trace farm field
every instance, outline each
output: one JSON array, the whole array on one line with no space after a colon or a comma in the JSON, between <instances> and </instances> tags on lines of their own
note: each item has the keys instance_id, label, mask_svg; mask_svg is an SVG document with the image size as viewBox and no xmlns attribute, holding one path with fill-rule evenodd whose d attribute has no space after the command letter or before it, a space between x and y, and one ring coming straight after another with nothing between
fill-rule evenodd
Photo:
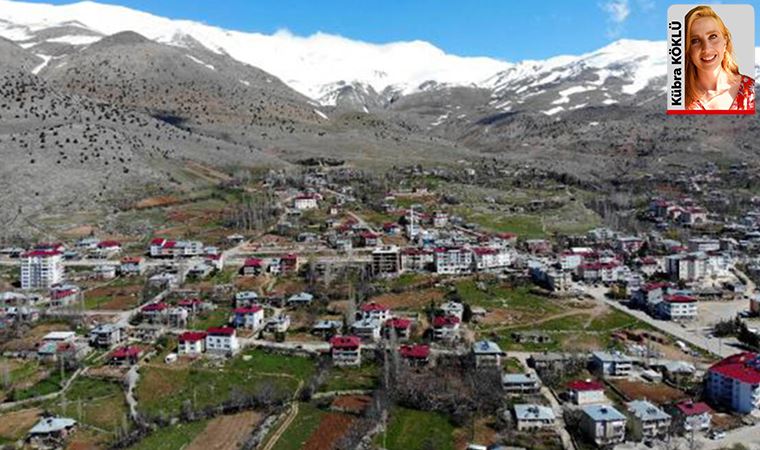
<instances>
[{"instance_id":1,"label":"farm field","mask_svg":"<svg viewBox=\"0 0 760 450\"><path fill-rule=\"evenodd\" d=\"M434 447L438 450L454 450L454 427L449 422L447 418L437 413L412 410L404 408L396 408L391 413L390 422L386 433L379 435L376 441L379 445L384 445L387 450L423 450Z\"/></svg>"},{"instance_id":2,"label":"farm field","mask_svg":"<svg viewBox=\"0 0 760 450\"><path fill-rule=\"evenodd\" d=\"M64 396L48 404L47 409L61 416L74 418L79 422L101 430L112 432L129 422L126 418L127 412L123 391L119 383L114 381L107 381L86 377L79 377L71 385Z\"/></svg>"},{"instance_id":3,"label":"farm field","mask_svg":"<svg viewBox=\"0 0 760 450\"><path fill-rule=\"evenodd\" d=\"M366 363L357 368L345 367L333 367L325 383L320 387L320 391L325 392L356 390L366 390L376 388L378 381L378 372L379 368L375 365Z\"/></svg>"},{"instance_id":4,"label":"farm field","mask_svg":"<svg viewBox=\"0 0 760 450\"><path fill-rule=\"evenodd\" d=\"M158 429L136 444L128 448L131 450L176 450L184 448L194 440L206 427L209 421L205 420L191 423L182 423L172 426Z\"/></svg>"},{"instance_id":5,"label":"farm field","mask_svg":"<svg viewBox=\"0 0 760 450\"><path fill-rule=\"evenodd\" d=\"M0 441L12 442L21 439L26 435L27 431L33 427L38 422L43 410L38 408L32 408L6 413L0 416Z\"/></svg>"},{"instance_id":6,"label":"farm field","mask_svg":"<svg viewBox=\"0 0 760 450\"><path fill-rule=\"evenodd\" d=\"M220 404L234 397L257 394L265 391L278 396L290 396L296 390L299 380L310 376L313 369L313 362L305 358L293 358L256 351L244 353L250 357L248 361L241 355L219 367L204 361L196 361L188 367L172 366L161 364L151 364L141 370L141 379L137 389L137 394L140 410L149 415L164 414L177 415L184 401L190 400L195 408Z\"/></svg>"},{"instance_id":7,"label":"farm field","mask_svg":"<svg viewBox=\"0 0 760 450\"><path fill-rule=\"evenodd\" d=\"M253 411L248 411L237 414L217 417L209 421L205 428L201 432L184 450L237 450L256 426L262 419L261 415Z\"/></svg>"},{"instance_id":8,"label":"farm field","mask_svg":"<svg viewBox=\"0 0 760 450\"><path fill-rule=\"evenodd\" d=\"M656 404L662 405L687 398L687 394L679 390L662 383L647 383L635 381L623 380L613 381L614 386L626 395L630 399L648 400Z\"/></svg>"},{"instance_id":9,"label":"farm field","mask_svg":"<svg viewBox=\"0 0 760 450\"><path fill-rule=\"evenodd\" d=\"M273 448L273 450L301 450L314 432L320 425L322 419L327 413L308 403L301 403L297 414L294 420L281 436Z\"/></svg>"}]
</instances>

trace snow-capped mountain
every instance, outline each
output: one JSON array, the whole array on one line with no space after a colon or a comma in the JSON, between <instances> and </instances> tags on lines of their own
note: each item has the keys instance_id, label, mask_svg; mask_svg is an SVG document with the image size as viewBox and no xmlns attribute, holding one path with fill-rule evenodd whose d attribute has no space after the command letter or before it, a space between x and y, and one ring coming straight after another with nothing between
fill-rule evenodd
<instances>
[{"instance_id":1,"label":"snow-capped mountain","mask_svg":"<svg viewBox=\"0 0 760 450\"><path fill-rule=\"evenodd\" d=\"M380 92L390 86L407 91L413 91L421 84L429 80L460 85L472 84L485 79L508 67L508 63L488 58L467 58L447 54L427 42L418 41L393 43L378 45L351 40L338 36L321 33L308 37L297 37L286 31L269 35L231 31L190 21L172 20L122 7L88 2L59 6L0 0L0 36L16 41L33 39L36 31L69 23L78 23L90 30L103 35L109 35L124 31L133 31L153 40L171 45L184 46L188 35L214 52L227 54L240 61L262 69L277 76L296 90L314 99L324 96L324 86L342 81L346 83L361 82ZM72 34L68 40L80 39L77 34Z\"/></svg>"}]
</instances>

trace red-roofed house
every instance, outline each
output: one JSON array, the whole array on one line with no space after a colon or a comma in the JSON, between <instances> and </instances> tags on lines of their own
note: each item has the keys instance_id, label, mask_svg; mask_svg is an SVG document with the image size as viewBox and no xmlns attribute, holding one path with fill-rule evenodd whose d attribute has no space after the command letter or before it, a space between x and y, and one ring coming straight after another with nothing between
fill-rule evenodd
<instances>
[{"instance_id":1,"label":"red-roofed house","mask_svg":"<svg viewBox=\"0 0 760 450\"><path fill-rule=\"evenodd\" d=\"M691 320L696 318L698 313L698 303L695 297L684 295L664 295L663 299L664 300L657 304L657 312L660 317L667 320Z\"/></svg>"},{"instance_id":2,"label":"red-roofed house","mask_svg":"<svg viewBox=\"0 0 760 450\"><path fill-rule=\"evenodd\" d=\"M380 245L380 236L377 234L370 231L364 231L359 234L360 242L361 246L366 247L374 247Z\"/></svg>"},{"instance_id":3,"label":"red-roofed house","mask_svg":"<svg viewBox=\"0 0 760 450\"><path fill-rule=\"evenodd\" d=\"M179 338L178 353L181 356L196 356L202 354L205 350L205 342L207 334L206 332L190 331L181 334Z\"/></svg>"},{"instance_id":4,"label":"red-roofed house","mask_svg":"<svg viewBox=\"0 0 760 450\"><path fill-rule=\"evenodd\" d=\"M411 319L401 318L395 318L385 321L385 336L389 338L391 329L395 330L396 335L398 339L409 339L413 322Z\"/></svg>"},{"instance_id":5,"label":"red-roofed house","mask_svg":"<svg viewBox=\"0 0 760 450\"><path fill-rule=\"evenodd\" d=\"M254 306L237 308L232 312L234 313L233 324L234 326L239 328L241 327L253 330L258 330L264 327L264 310L261 306L253 305Z\"/></svg>"},{"instance_id":6,"label":"red-roofed house","mask_svg":"<svg viewBox=\"0 0 760 450\"><path fill-rule=\"evenodd\" d=\"M430 355L430 348L428 345L418 344L414 344L410 345L402 345L399 349L399 353L401 357L412 365L425 365L428 363Z\"/></svg>"},{"instance_id":7,"label":"red-roofed house","mask_svg":"<svg viewBox=\"0 0 760 450\"><path fill-rule=\"evenodd\" d=\"M391 312L390 308L378 303L374 302L370 302L362 305L361 307L362 319L375 319L379 320L383 322L387 321L391 316Z\"/></svg>"},{"instance_id":8,"label":"red-roofed house","mask_svg":"<svg viewBox=\"0 0 760 450\"><path fill-rule=\"evenodd\" d=\"M68 286L53 287L50 291L50 307L59 307L71 305L81 299L80 289L75 286L67 285Z\"/></svg>"},{"instance_id":9,"label":"red-roofed house","mask_svg":"<svg viewBox=\"0 0 760 450\"><path fill-rule=\"evenodd\" d=\"M760 354L749 352L744 352L728 357L710 367L708 371L706 386L707 397L715 404L740 413L747 414L760 408Z\"/></svg>"},{"instance_id":10,"label":"red-roofed house","mask_svg":"<svg viewBox=\"0 0 760 450\"><path fill-rule=\"evenodd\" d=\"M165 321L169 311L169 305L162 302L145 305L141 310L141 313L144 319L152 323L162 322Z\"/></svg>"},{"instance_id":11,"label":"red-roofed house","mask_svg":"<svg viewBox=\"0 0 760 450\"><path fill-rule=\"evenodd\" d=\"M436 316L433 320L433 335L434 339L448 341L454 340L458 338L460 326L460 319L455 316Z\"/></svg>"},{"instance_id":12,"label":"red-roofed house","mask_svg":"<svg viewBox=\"0 0 760 450\"><path fill-rule=\"evenodd\" d=\"M245 261L241 270L242 275L247 276L256 276L262 274L264 271L264 263L262 259L256 258L249 258L245 260Z\"/></svg>"},{"instance_id":13,"label":"red-roofed house","mask_svg":"<svg viewBox=\"0 0 760 450\"><path fill-rule=\"evenodd\" d=\"M197 298L187 298L178 302L178 307L186 310L190 314L195 314L201 311L203 307L203 301Z\"/></svg>"},{"instance_id":14,"label":"red-roofed house","mask_svg":"<svg viewBox=\"0 0 760 450\"><path fill-rule=\"evenodd\" d=\"M121 263L119 269L120 274L125 275L141 275L145 272L145 267L144 258L137 256L139 257L126 257L122 258Z\"/></svg>"},{"instance_id":15,"label":"red-roofed house","mask_svg":"<svg viewBox=\"0 0 760 450\"><path fill-rule=\"evenodd\" d=\"M502 270L508 267L511 262L510 254L507 250L502 248L478 247L473 248L473 254L475 270L485 272Z\"/></svg>"},{"instance_id":16,"label":"red-roofed house","mask_svg":"<svg viewBox=\"0 0 760 450\"><path fill-rule=\"evenodd\" d=\"M361 339L356 336L335 336L330 339L331 352L333 363L339 366L357 366L361 364Z\"/></svg>"},{"instance_id":17,"label":"red-roofed house","mask_svg":"<svg viewBox=\"0 0 760 450\"><path fill-rule=\"evenodd\" d=\"M402 271L423 271L428 270L434 265L434 253L431 251L426 249L412 248L403 248L400 254L401 268Z\"/></svg>"},{"instance_id":18,"label":"red-roofed house","mask_svg":"<svg viewBox=\"0 0 760 450\"><path fill-rule=\"evenodd\" d=\"M700 431L709 430L711 426L712 410L706 403L702 402L695 403L691 399L675 404L671 411L676 423L683 432Z\"/></svg>"},{"instance_id":19,"label":"red-roofed house","mask_svg":"<svg viewBox=\"0 0 760 450\"><path fill-rule=\"evenodd\" d=\"M287 254L280 257L280 268L279 266L280 273L284 275L297 272L299 268L299 258L297 254Z\"/></svg>"},{"instance_id":20,"label":"red-roofed house","mask_svg":"<svg viewBox=\"0 0 760 450\"><path fill-rule=\"evenodd\" d=\"M109 363L115 365L132 365L137 363L144 352L140 347L134 346L125 346L116 349L111 354L109 358Z\"/></svg>"},{"instance_id":21,"label":"red-roofed house","mask_svg":"<svg viewBox=\"0 0 760 450\"><path fill-rule=\"evenodd\" d=\"M572 403L578 405L585 405L599 403L606 403L609 401L604 394L604 387L603 383L588 379L586 380L575 380L568 383L566 387L569 398Z\"/></svg>"},{"instance_id":22,"label":"red-roofed house","mask_svg":"<svg viewBox=\"0 0 760 450\"><path fill-rule=\"evenodd\" d=\"M210 328L207 330L206 343L206 348L207 352L212 353L228 355L233 355L240 349L235 329L230 327L222 327L220 328Z\"/></svg>"},{"instance_id":23,"label":"red-roofed house","mask_svg":"<svg viewBox=\"0 0 760 450\"><path fill-rule=\"evenodd\" d=\"M318 195L314 194L302 194L295 197L294 202L294 208L298 210L302 210L315 209L318 207Z\"/></svg>"},{"instance_id":24,"label":"red-roofed house","mask_svg":"<svg viewBox=\"0 0 760 450\"><path fill-rule=\"evenodd\" d=\"M113 240L106 240L98 243L97 246L98 253L102 256L105 256L121 252L122 246L120 242Z\"/></svg>"}]
</instances>

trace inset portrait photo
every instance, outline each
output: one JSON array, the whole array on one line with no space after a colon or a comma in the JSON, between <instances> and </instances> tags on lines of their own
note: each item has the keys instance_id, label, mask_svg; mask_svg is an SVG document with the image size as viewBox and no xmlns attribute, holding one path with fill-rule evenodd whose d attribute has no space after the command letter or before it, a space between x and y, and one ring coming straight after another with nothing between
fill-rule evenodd
<instances>
[{"instance_id":1,"label":"inset portrait photo","mask_svg":"<svg viewBox=\"0 0 760 450\"><path fill-rule=\"evenodd\" d=\"M754 11L752 5L672 5L668 11L668 101L667 114L755 114L755 72Z\"/></svg>"}]
</instances>

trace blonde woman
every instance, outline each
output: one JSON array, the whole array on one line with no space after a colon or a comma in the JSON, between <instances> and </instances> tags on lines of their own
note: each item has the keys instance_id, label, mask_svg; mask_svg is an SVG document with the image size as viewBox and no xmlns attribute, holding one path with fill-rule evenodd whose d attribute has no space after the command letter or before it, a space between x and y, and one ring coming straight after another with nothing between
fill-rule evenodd
<instances>
[{"instance_id":1,"label":"blonde woman","mask_svg":"<svg viewBox=\"0 0 760 450\"><path fill-rule=\"evenodd\" d=\"M740 74L735 58L732 37L724 23L710 6L698 6L689 11L686 17L685 39L686 47L685 56L686 78L686 104L689 110L755 110L754 80L748 76Z\"/></svg>"}]
</instances>

